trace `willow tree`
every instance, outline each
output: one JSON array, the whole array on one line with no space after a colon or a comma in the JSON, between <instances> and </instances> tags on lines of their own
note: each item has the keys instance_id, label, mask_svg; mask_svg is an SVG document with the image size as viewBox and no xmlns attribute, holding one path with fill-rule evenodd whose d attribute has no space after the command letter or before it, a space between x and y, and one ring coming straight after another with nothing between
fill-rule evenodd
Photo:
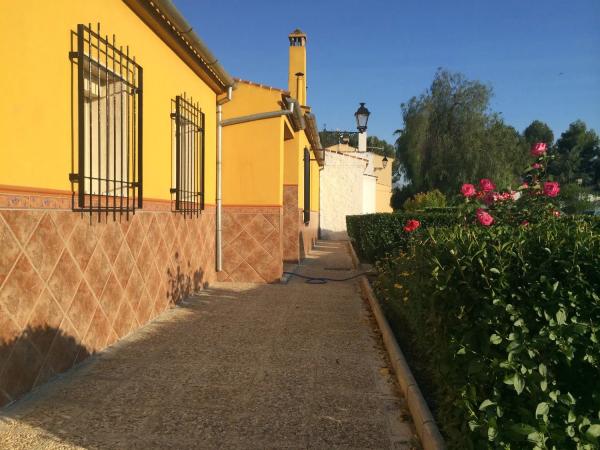
<instances>
[{"instance_id":1,"label":"willow tree","mask_svg":"<svg viewBox=\"0 0 600 450\"><path fill-rule=\"evenodd\" d=\"M507 126L499 115L490 111L489 105L492 94L491 87L475 80L468 80L461 74L439 69L429 89L420 96L411 98L408 102L401 105L405 128L397 131L397 157L403 165L412 184L411 189L417 192L438 189L445 193L455 193L462 182L490 178L503 187L516 184L526 158L526 145L524 140L514 128Z\"/></svg>"}]
</instances>

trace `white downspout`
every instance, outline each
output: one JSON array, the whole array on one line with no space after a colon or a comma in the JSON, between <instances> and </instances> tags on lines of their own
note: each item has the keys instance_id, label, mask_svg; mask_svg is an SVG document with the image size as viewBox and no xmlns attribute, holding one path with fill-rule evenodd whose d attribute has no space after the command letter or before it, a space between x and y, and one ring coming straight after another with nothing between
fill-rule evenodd
<instances>
[{"instance_id":1,"label":"white downspout","mask_svg":"<svg viewBox=\"0 0 600 450\"><path fill-rule=\"evenodd\" d=\"M216 244L216 271L218 272L222 271L222 104L232 100L232 87L228 87L227 93L227 97L217 102L217 131L216 154Z\"/></svg>"}]
</instances>

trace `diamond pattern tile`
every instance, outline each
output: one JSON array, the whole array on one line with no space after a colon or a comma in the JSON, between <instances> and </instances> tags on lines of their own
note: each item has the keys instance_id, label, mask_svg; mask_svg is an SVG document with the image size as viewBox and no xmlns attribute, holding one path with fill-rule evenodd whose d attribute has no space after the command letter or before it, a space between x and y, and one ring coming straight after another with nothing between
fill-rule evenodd
<instances>
[{"instance_id":1,"label":"diamond pattern tile","mask_svg":"<svg viewBox=\"0 0 600 450\"><path fill-rule=\"evenodd\" d=\"M99 223L77 213L57 210L43 211L2 210L0 220L0 393L0 407L92 354L105 348L181 300L191 290L217 278L214 269L214 236L215 218L213 209L204 212L199 218L187 219L167 211L141 212L113 222L111 217ZM254 225L258 231L266 225L259 221Z\"/></svg>"},{"instance_id":2,"label":"diamond pattern tile","mask_svg":"<svg viewBox=\"0 0 600 450\"><path fill-rule=\"evenodd\" d=\"M104 252L108 258L111 263L113 263L118 255L121 245L124 240L121 228L118 222L109 222L106 227L100 239Z\"/></svg>"},{"instance_id":3,"label":"diamond pattern tile","mask_svg":"<svg viewBox=\"0 0 600 450\"><path fill-rule=\"evenodd\" d=\"M282 248L283 246L283 260L289 262L298 262L300 258L299 239L298 206L298 185L286 185L284 189L283 227Z\"/></svg>"},{"instance_id":4,"label":"diamond pattern tile","mask_svg":"<svg viewBox=\"0 0 600 450\"><path fill-rule=\"evenodd\" d=\"M269 207L238 207L229 209L225 207L223 217L223 233L226 237L223 249L223 271L217 275L221 281L256 282L256 283L275 282L279 280L283 271L281 244L282 235L280 226L282 213L282 209Z\"/></svg>"},{"instance_id":5,"label":"diamond pattern tile","mask_svg":"<svg viewBox=\"0 0 600 450\"><path fill-rule=\"evenodd\" d=\"M87 267L87 265L92 256L98 241L98 237L93 228L94 224L89 224L89 219L81 218L77 223L75 228L73 231L69 240L69 248L82 273Z\"/></svg>"},{"instance_id":6,"label":"diamond pattern tile","mask_svg":"<svg viewBox=\"0 0 600 450\"><path fill-rule=\"evenodd\" d=\"M85 277L96 297L98 299L101 295L107 280L111 272L109 261L99 245L91 258L85 273Z\"/></svg>"},{"instance_id":7,"label":"diamond pattern tile","mask_svg":"<svg viewBox=\"0 0 600 450\"><path fill-rule=\"evenodd\" d=\"M45 280L49 277L63 249L64 244L55 225L50 216L47 213L41 220L32 235L26 247L26 250L31 260L41 276Z\"/></svg>"},{"instance_id":8,"label":"diamond pattern tile","mask_svg":"<svg viewBox=\"0 0 600 450\"><path fill-rule=\"evenodd\" d=\"M7 210L0 211L0 213L15 235L20 243L24 246L42 216L42 213L35 211Z\"/></svg>"},{"instance_id":9,"label":"diamond pattern tile","mask_svg":"<svg viewBox=\"0 0 600 450\"><path fill-rule=\"evenodd\" d=\"M44 287L43 281L38 275L33 267L28 260L25 255L21 255L9 276L0 290L0 302L15 321L21 328L25 327L35 304Z\"/></svg>"},{"instance_id":10,"label":"diamond pattern tile","mask_svg":"<svg viewBox=\"0 0 600 450\"><path fill-rule=\"evenodd\" d=\"M64 250L57 264L53 274L49 279L48 285L53 294L63 311L67 311L71 303L73 297L81 279L82 275L74 260L68 251Z\"/></svg>"},{"instance_id":11,"label":"diamond pattern tile","mask_svg":"<svg viewBox=\"0 0 600 450\"><path fill-rule=\"evenodd\" d=\"M81 339L87 334L88 327L98 305L90 289L85 282L82 282L77 291L69 309L68 314L70 321L77 333L77 336Z\"/></svg>"},{"instance_id":12,"label":"diamond pattern tile","mask_svg":"<svg viewBox=\"0 0 600 450\"><path fill-rule=\"evenodd\" d=\"M17 241L13 236L9 228L0 217L0 286L2 286L4 280L5 280L18 257L20 253L19 245Z\"/></svg>"}]
</instances>

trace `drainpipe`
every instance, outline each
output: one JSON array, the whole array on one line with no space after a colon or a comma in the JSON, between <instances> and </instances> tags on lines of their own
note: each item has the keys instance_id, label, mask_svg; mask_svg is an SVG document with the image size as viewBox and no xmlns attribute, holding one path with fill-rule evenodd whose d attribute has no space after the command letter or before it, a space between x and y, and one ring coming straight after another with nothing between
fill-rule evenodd
<instances>
[{"instance_id":1,"label":"drainpipe","mask_svg":"<svg viewBox=\"0 0 600 450\"><path fill-rule=\"evenodd\" d=\"M293 114L294 110L294 104L293 102L289 104L288 109L254 114L227 119L221 121L222 126L226 126L249 122L254 121L265 119L273 118L285 115L289 115Z\"/></svg>"},{"instance_id":2,"label":"drainpipe","mask_svg":"<svg viewBox=\"0 0 600 450\"><path fill-rule=\"evenodd\" d=\"M227 92L227 97L217 102L217 131L216 154L216 271L218 272L222 271L222 105L232 99L232 87L229 85Z\"/></svg>"},{"instance_id":3,"label":"drainpipe","mask_svg":"<svg viewBox=\"0 0 600 450\"><path fill-rule=\"evenodd\" d=\"M231 99L231 86L228 90L227 98L217 103L217 158L216 167L217 171L216 178L217 182L216 193L216 272L222 271L222 127L254 121L294 114L294 102L289 103L288 109L254 114L228 119L222 120L222 105Z\"/></svg>"}]
</instances>

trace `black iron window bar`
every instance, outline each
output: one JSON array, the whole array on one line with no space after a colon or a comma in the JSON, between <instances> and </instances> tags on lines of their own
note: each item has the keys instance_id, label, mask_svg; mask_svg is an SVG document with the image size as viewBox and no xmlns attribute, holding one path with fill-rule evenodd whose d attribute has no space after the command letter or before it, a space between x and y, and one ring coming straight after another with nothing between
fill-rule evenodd
<instances>
[{"instance_id":1,"label":"black iron window bar","mask_svg":"<svg viewBox=\"0 0 600 450\"><path fill-rule=\"evenodd\" d=\"M172 102L172 110L171 117L174 134L172 142L172 172L171 195L173 211L180 212L189 217L198 216L204 208L204 193L205 135L204 131L205 117L198 104L184 94L183 96L177 96Z\"/></svg>"},{"instance_id":2,"label":"black iron window bar","mask_svg":"<svg viewBox=\"0 0 600 450\"><path fill-rule=\"evenodd\" d=\"M88 25L79 24L72 36L70 58L76 69L74 86L73 127L76 131L77 151L73 151L73 168L69 178L72 185L72 210L91 213L98 212L98 221L102 212L128 215L143 206L143 69L129 53L129 48L117 47L115 37L101 36L99 23L95 31Z\"/></svg>"},{"instance_id":3,"label":"black iron window bar","mask_svg":"<svg viewBox=\"0 0 600 450\"><path fill-rule=\"evenodd\" d=\"M303 212L304 218L304 223L307 224L310 222L310 206L311 208L310 199L311 192L310 185L311 181L310 164L310 152L306 147L304 150L304 208Z\"/></svg>"}]
</instances>

